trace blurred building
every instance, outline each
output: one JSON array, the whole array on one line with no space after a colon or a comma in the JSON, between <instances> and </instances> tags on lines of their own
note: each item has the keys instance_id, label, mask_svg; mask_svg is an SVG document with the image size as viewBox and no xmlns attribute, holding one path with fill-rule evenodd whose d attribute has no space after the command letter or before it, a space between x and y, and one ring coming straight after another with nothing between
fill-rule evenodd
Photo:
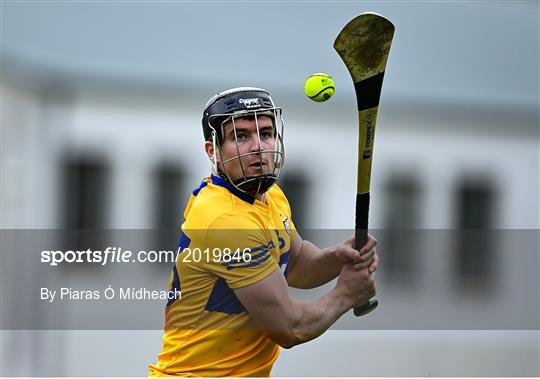
<instances>
[{"instance_id":1,"label":"blurred building","mask_svg":"<svg viewBox=\"0 0 540 379\"><path fill-rule=\"evenodd\" d=\"M478 322L478 329L496 329L508 317L514 317L507 329L522 329L538 316L538 287L534 288L537 275L538 252L529 235L523 245L514 245L516 237L498 239L496 230L538 229L538 110L514 105L422 102L418 100L383 98L378 124L372 187L371 223L379 237L382 266L379 289L387 308L367 324L366 329L430 329L412 322L424 301L429 307L428 313L439 318L457 311ZM127 82L97 77L57 77L39 67L30 70L10 65L2 83L2 229L173 229L161 236L173 245L182 219L182 210L190 192L211 169L202 151L201 108L216 89ZM278 91L274 99L285 108L287 164L281 183L293 204L293 219L307 237L318 230L351 229L353 222L356 152L356 115L349 102L315 105L301 97ZM98 369L90 362L75 363L79 354L88 354L87 345L78 345L79 336L74 332L40 332L41 338L3 338L8 359L21 359L19 369L6 369L8 375L46 373L56 375L143 374L144 364L134 370L105 365ZM43 347L51 344L71 358L63 367L48 363L32 368L23 365L28 357L15 358L9 353L36 343ZM517 338L520 356L528 357L539 352L532 335ZM489 306L496 312L494 324L484 328L485 314L480 308ZM145 336L155 355L159 348L159 330ZM475 372L473 360L468 373L497 373L497 363ZM535 374L535 367L525 365L511 375ZM156 283L167 280L167 266L157 274L153 272ZM396 311L408 322L391 324ZM496 354L507 355L513 349L501 345ZM342 369L334 375L355 375L355 370ZM284 362L278 372L291 373ZM139 341L132 353L141 356ZM410 371L415 375L428 374L420 369ZM301 347L281 358L301 353ZM479 347L471 345L470 355Z\"/></svg>"}]
</instances>

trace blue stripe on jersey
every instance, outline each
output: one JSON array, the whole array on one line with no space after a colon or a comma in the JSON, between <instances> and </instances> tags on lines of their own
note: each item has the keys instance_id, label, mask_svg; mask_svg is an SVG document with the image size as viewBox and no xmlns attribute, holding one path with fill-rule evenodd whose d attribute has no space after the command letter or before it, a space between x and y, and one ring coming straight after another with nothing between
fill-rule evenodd
<instances>
[{"instance_id":1,"label":"blue stripe on jersey","mask_svg":"<svg viewBox=\"0 0 540 379\"><path fill-rule=\"evenodd\" d=\"M191 242L191 240L186 234L182 232L179 239L178 248L178 253L180 254L184 249L188 248Z\"/></svg>"},{"instance_id":2,"label":"blue stripe on jersey","mask_svg":"<svg viewBox=\"0 0 540 379\"><path fill-rule=\"evenodd\" d=\"M208 185L208 182L207 182L203 180L199 186L192 192L194 196L197 196L200 191Z\"/></svg>"},{"instance_id":3,"label":"blue stripe on jersey","mask_svg":"<svg viewBox=\"0 0 540 379\"><path fill-rule=\"evenodd\" d=\"M250 254L254 253L255 252L263 250L267 250L268 248L268 246L266 245L263 245L256 247L248 249L250 250Z\"/></svg>"},{"instance_id":4,"label":"blue stripe on jersey","mask_svg":"<svg viewBox=\"0 0 540 379\"><path fill-rule=\"evenodd\" d=\"M212 182L215 185L223 187L227 189L234 195L242 200L243 200L252 205L254 204L255 200L256 199L252 196L239 190L225 180L217 176L212 174L211 176Z\"/></svg>"},{"instance_id":5,"label":"blue stripe on jersey","mask_svg":"<svg viewBox=\"0 0 540 379\"><path fill-rule=\"evenodd\" d=\"M261 257L269 252L268 246L264 246L264 249L258 249L260 248L254 249L250 249L249 251L250 259L246 261L244 260L232 259L231 261L227 262L222 262L222 264L226 266L231 265L247 263L254 259L257 259ZM253 252L258 252L254 255Z\"/></svg>"},{"instance_id":6,"label":"blue stripe on jersey","mask_svg":"<svg viewBox=\"0 0 540 379\"><path fill-rule=\"evenodd\" d=\"M251 259L250 261L242 262L227 263L223 263L227 269L227 270L231 270L237 268L244 268L253 267L261 264L268 260L271 256L268 251L265 251L257 256L256 259Z\"/></svg>"},{"instance_id":7,"label":"blue stripe on jersey","mask_svg":"<svg viewBox=\"0 0 540 379\"><path fill-rule=\"evenodd\" d=\"M173 278L172 285L170 291L175 291L173 290L181 291L181 287L180 280L176 264L175 261L172 269L173 273ZM179 240L178 249L178 257L181 252L189 246L191 242L190 238L182 232ZM166 306L168 306L173 303L176 299L176 297L172 297L174 298L169 299Z\"/></svg>"},{"instance_id":8,"label":"blue stripe on jersey","mask_svg":"<svg viewBox=\"0 0 540 379\"><path fill-rule=\"evenodd\" d=\"M256 261L253 261L253 260L241 266L237 266L230 268L247 268L257 266L265 262L269 259L271 255L269 254L268 254Z\"/></svg>"},{"instance_id":9,"label":"blue stripe on jersey","mask_svg":"<svg viewBox=\"0 0 540 379\"><path fill-rule=\"evenodd\" d=\"M250 254L250 260L249 260L245 262L239 262L242 263L249 263L250 261L258 259L268 254L269 253L269 249L267 249L260 251L255 254L251 254L251 251Z\"/></svg>"},{"instance_id":10,"label":"blue stripe on jersey","mask_svg":"<svg viewBox=\"0 0 540 379\"><path fill-rule=\"evenodd\" d=\"M284 264L286 265L284 273L285 278L287 278L288 274L289 267L288 264L290 256L290 251L286 251L288 252L281 254L279 262L280 269Z\"/></svg>"},{"instance_id":11,"label":"blue stripe on jersey","mask_svg":"<svg viewBox=\"0 0 540 379\"><path fill-rule=\"evenodd\" d=\"M272 240L268 245L263 245L253 248L249 249L250 260L246 261L241 261L233 259L229 262L222 262L223 265L229 270L236 268L252 267L265 262L270 256L269 251L270 248L275 246ZM252 253L256 252L256 254Z\"/></svg>"},{"instance_id":12,"label":"blue stripe on jersey","mask_svg":"<svg viewBox=\"0 0 540 379\"><path fill-rule=\"evenodd\" d=\"M212 312L220 312L228 314L239 314L245 312L245 309L236 296L234 292L223 278L218 278L212 290L205 308L205 310Z\"/></svg>"},{"instance_id":13,"label":"blue stripe on jersey","mask_svg":"<svg viewBox=\"0 0 540 379\"><path fill-rule=\"evenodd\" d=\"M181 291L180 281L178 271L175 263L172 270L173 272L173 280L171 288L169 292L172 291L175 293L174 290ZM175 297L169 298L168 303L167 301L166 307L170 306L176 299L176 295Z\"/></svg>"}]
</instances>

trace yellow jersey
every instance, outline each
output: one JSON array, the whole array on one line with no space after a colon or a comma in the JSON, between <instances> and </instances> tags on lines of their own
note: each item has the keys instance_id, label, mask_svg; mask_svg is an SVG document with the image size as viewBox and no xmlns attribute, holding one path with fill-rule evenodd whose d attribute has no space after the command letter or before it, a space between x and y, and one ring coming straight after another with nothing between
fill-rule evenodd
<instances>
[{"instance_id":1,"label":"yellow jersey","mask_svg":"<svg viewBox=\"0 0 540 379\"><path fill-rule=\"evenodd\" d=\"M233 289L244 287L261 280L278 268L287 277L291 242L296 236L288 201L279 187L275 184L267 191L264 202L242 192L220 177L213 175L204 180L191 196L185 211L177 259L169 278L169 289L181 291L181 298L170 300L165 309L165 323L162 349L157 363L149 366L149 377L170 376L198 376L211 377L234 376L269 376L273 365L279 354L279 347L258 327L235 295Z\"/></svg>"}]
</instances>

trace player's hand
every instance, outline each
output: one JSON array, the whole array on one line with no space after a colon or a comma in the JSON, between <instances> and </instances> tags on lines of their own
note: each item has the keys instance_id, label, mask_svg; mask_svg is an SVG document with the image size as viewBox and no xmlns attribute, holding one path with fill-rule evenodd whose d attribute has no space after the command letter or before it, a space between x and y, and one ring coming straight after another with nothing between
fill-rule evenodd
<instances>
[{"instance_id":1,"label":"player's hand","mask_svg":"<svg viewBox=\"0 0 540 379\"><path fill-rule=\"evenodd\" d=\"M375 274L369 272L368 268L361 269L357 269L351 264L344 264L339 275L336 287L342 297L346 302L350 308L360 306L365 304L376 294L375 283Z\"/></svg>"},{"instance_id":2,"label":"player's hand","mask_svg":"<svg viewBox=\"0 0 540 379\"><path fill-rule=\"evenodd\" d=\"M376 251L377 240L372 235L368 234L368 240L365 246L358 251L353 248L354 242L354 235L339 245L335 246L334 251L337 260L344 264L354 264L356 269L369 268L370 273L374 272L378 266L379 260Z\"/></svg>"}]
</instances>

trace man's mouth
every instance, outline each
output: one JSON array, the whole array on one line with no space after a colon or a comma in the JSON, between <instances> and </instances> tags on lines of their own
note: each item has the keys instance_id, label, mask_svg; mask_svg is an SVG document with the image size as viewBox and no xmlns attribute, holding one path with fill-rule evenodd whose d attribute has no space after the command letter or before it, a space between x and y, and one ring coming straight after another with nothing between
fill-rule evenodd
<instances>
[{"instance_id":1,"label":"man's mouth","mask_svg":"<svg viewBox=\"0 0 540 379\"><path fill-rule=\"evenodd\" d=\"M266 163L262 162L263 163L259 162L255 162L251 164L248 166L250 167L260 168L266 166Z\"/></svg>"}]
</instances>

